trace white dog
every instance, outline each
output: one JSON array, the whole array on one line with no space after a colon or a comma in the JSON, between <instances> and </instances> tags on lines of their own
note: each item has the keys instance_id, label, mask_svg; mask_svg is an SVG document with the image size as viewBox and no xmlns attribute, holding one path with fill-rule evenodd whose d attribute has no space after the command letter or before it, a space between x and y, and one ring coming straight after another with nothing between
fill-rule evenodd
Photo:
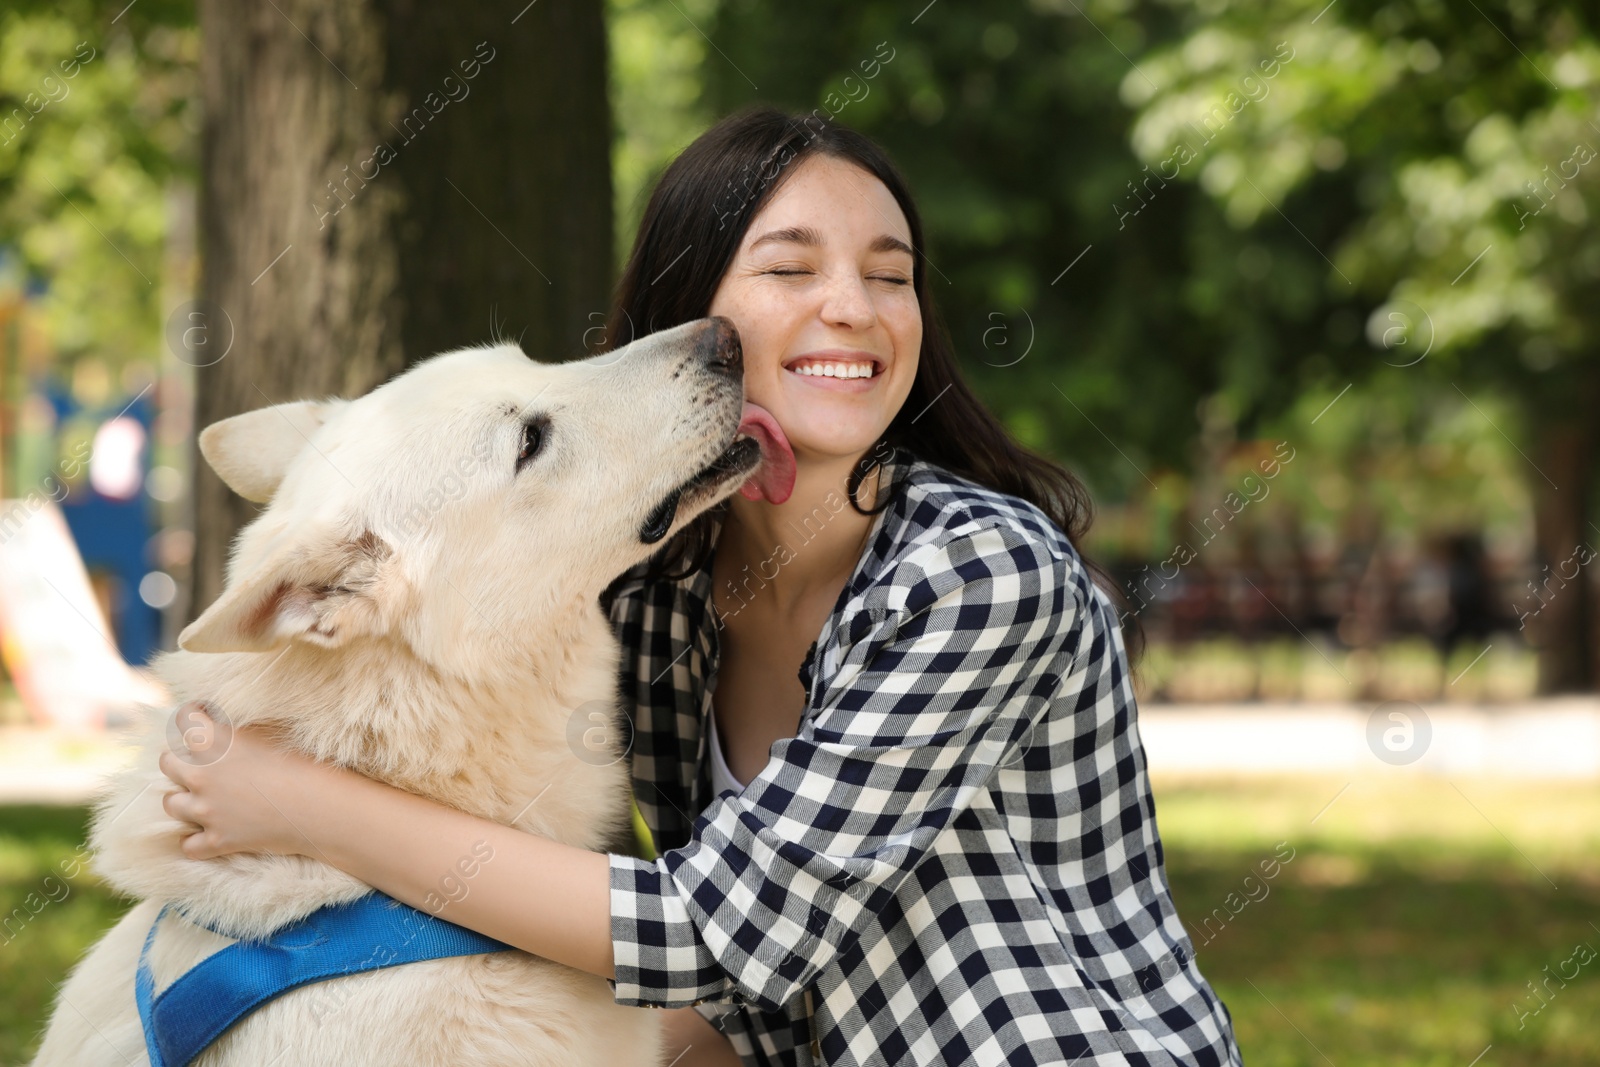
<instances>
[{"instance_id":1,"label":"white dog","mask_svg":"<svg viewBox=\"0 0 1600 1067\"><path fill-rule=\"evenodd\" d=\"M764 410L744 403L739 339L727 320L713 318L658 332L611 354L563 364L537 364L511 344L460 350L425 361L359 399L275 405L211 425L199 438L204 457L232 489L269 507L238 536L224 593L155 665L176 701L203 698L232 724L264 723L293 748L460 809L585 849L602 850L628 822L628 759L571 742L615 708L619 649L596 597L614 577L648 557L656 543L748 481L766 482L774 427ZM412 963L302 986L272 999L229 1029L195 1062L206 1067L436 1065L656 1065L661 1057L657 1012L616 1005L604 980L517 950ZM180 853L181 825L165 813L157 754L168 745L169 714L152 712L136 765L115 777L91 824L95 869L119 891L143 899L80 962L61 991L36 1067L147 1064L134 990L136 962L156 915L167 901L216 934L169 910L149 949L155 992L233 939L260 938L322 906L363 896L368 886L313 858L244 854L197 862Z\"/></svg>"}]
</instances>

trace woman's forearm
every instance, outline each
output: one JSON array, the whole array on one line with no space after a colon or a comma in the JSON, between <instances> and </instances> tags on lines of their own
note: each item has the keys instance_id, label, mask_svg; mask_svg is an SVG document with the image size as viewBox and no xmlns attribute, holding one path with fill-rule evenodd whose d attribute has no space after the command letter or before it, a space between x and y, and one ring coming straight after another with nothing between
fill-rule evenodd
<instances>
[{"instance_id":1,"label":"woman's forearm","mask_svg":"<svg viewBox=\"0 0 1600 1067\"><path fill-rule=\"evenodd\" d=\"M615 978L609 907L609 869L606 855L569 846L468 814L349 771L325 766L316 767L317 783L294 793L292 821L307 841L299 850L346 872L405 903L543 957L606 978Z\"/></svg>"},{"instance_id":2,"label":"woman's forearm","mask_svg":"<svg viewBox=\"0 0 1600 1067\"><path fill-rule=\"evenodd\" d=\"M191 826L181 846L191 859L204 860L237 852L298 853L334 866L403 902L543 957L610 979L615 977L611 930L608 856L569 846L470 815L356 773L277 746L254 726L233 729L219 757L201 759L186 746L159 754L158 766L176 787L162 799L168 815ZM184 705L193 736L216 737L219 731L199 701Z\"/></svg>"}]
</instances>

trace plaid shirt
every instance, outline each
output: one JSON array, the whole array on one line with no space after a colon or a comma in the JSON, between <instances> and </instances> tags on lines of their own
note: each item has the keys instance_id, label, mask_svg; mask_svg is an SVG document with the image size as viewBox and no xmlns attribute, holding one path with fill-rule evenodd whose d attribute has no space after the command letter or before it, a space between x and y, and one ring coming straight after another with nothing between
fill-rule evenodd
<instances>
[{"instance_id":1,"label":"plaid shirt","mask_svg":"<svg viewBox=\"0 0 1600 1067\"><path fill-rule=\"evenodd\" d=\"M1125 1064L1200 1067L1241 1063L1228 1012L1200 973L1169 896L1124 649L1113 609L1062 532L1033 504L970 482L917 458L884 469L906 481L872 525L867 547L797 675L809 694L797 736L776 741L767 764L743 790L711 796L706 735L719 654L709 566L679 581L642 582L642 564L617 579L607 607L623 647L622 698L633 723L633 779L638 806L660 852L656 860L609 854L615 1001L629 1006L691 1006L724 1030L746 1065Z\"/></svg>"}]
</instances>

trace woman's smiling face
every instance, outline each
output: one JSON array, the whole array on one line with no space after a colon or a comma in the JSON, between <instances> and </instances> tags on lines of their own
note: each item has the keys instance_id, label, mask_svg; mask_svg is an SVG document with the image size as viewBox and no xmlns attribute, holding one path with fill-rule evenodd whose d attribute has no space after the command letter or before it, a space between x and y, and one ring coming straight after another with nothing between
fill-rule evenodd
<instances>
[{"instance_id":1,"label":"woman's smiling face","mask_svg":"<svg viewBox=\"0 0 1600 1067\"><path fill-rule=\"evenodd\" d=\"M799 462L857 457L872 446L901 408L914 382L922 338L922 318L914 289L910 228L896 200L880 180L854 164L827 155L813 155L798 163L750 225L712 300L709 314L728 316L739 330L744 355L746 399L772 413Z\"/></svg>"}]
</instances>

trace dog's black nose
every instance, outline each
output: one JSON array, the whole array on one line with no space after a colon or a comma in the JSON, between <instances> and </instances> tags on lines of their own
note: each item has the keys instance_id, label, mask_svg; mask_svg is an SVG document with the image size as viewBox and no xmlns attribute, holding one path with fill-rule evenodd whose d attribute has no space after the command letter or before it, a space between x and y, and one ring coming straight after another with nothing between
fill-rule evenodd
<instances>
[{"instance_id":1,"label":"dog's black nose","mask_svg":"<svg viewBox=\"0 0 1600 1067\"><path fill-rule=\"evenodd\" d=\"M708 320L707 325L696 343L696 354L710 370L733 377L742 375L742 349L737 329L730 320L722 316L714 316Z\"/></svg>"}]
</instances>

